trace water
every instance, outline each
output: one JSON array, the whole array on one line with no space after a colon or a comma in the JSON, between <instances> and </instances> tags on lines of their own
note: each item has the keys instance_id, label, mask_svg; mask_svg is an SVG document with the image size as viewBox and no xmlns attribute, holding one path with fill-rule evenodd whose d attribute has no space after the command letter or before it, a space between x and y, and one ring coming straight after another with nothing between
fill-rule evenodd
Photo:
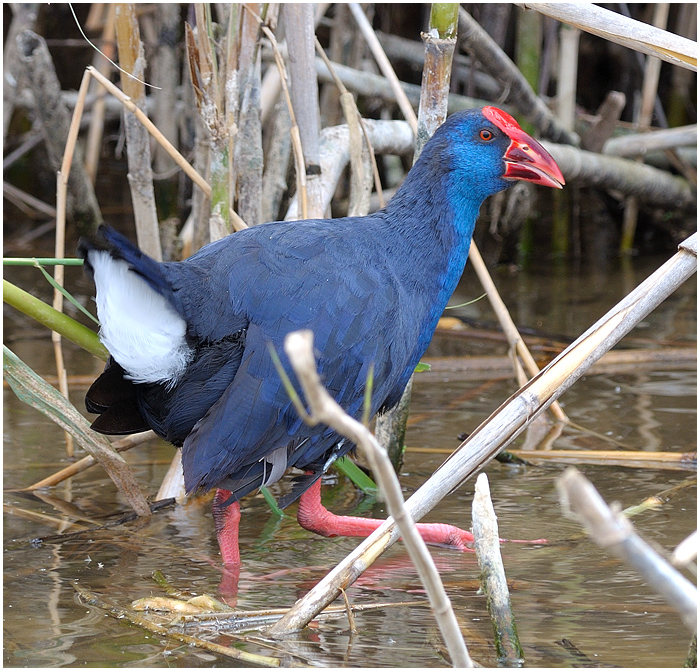
<instances>
[{"instance_id":1,"label":"water","mask_svg":"<svg viewBox=\"0 0 700 671\"><path fill-rule=\"evenodd\" d=\"M72 535L79 525L85 528L129 510L105 474L95 467L38 496L11 491L30 484L66 465L61 430L4 389L4 572L4 665L15 667L83 666L190 667L235 666L235 661L164 638L79 601L74 583L125 609L137 598L165 594L150 576L157 569L182 593L216 595L221 577L209 501L193 501L185 506L163 510L150 519ZM515 539L548 538L549 546L504 544L502 551L526 666L566 667L573 666L674 667L684 664L690 636L673 609L628 567L585 537L576 521L562 516L554 481L566 466L557 462L515 467L493 462L486 467L501 537ZM445 650L416 573L400 543L378 560L347 593L351 604L385 604L379 609L356 614L356 634L350 631L346 617L320 622L272 646L255 640L235 644L246 651L283 658L286 663L329 666L416 667L446 666ZM580 426L622 442L627 450L687 452L696 450L696 370L640 365L637 370L586 375L561 398L566 412ZM241 532L242 570L236 606L244 610L289 607L359 543L356 539L324 539L300 529L292 514L277 521L259 496L244 500ZM543 265L525 273L498 272L496 282L518 325L573 340L665 259L655 258L578 273ZM511 377L432 372L416 376L408 448L431 448L433 452L408 451L401 479L407 496L420 486L446 457L436 450L453 448L517 388ZM643 537L668 553L696 527L695 471L596 465L579 466L607 501L631 507L654 495L667 491L663 505L635 516L634 524ZM483 595L478 592L478 570L474 554L431 548L474 660L488 667L496 664L492 629ZM695 280L688 282L627 337L625 344L653 348L695 345ZM41 374L53 374L52 347L40 329L10 312L4 334L12 349ZM156 441L124 454L145 492L155 494L172 455L169 445ZM324 501L334 512L384 516L383 504L360 496L343 478L334 477L324 489ZM505 355L505 346L495 341L440 335L429 355ZM466 482L427 518L470 527L473 481ZM590 433L566 429L552 449L614 449L613 445ZM94 359L67 344L66 356L69 373L95 375L101 367ZM455 312L481 322L494 320L484 300ZM482 293L468 274L452 302L461 303ZM85 389L76 386L71 399L81 409ZM90 288L78 283L79 272L69 271L69 278L86 294ZM23 287L33 280L25 269L16 275ZM211 640L230 647L232 640L222 633Z\"/></svg>"}]
</instances>

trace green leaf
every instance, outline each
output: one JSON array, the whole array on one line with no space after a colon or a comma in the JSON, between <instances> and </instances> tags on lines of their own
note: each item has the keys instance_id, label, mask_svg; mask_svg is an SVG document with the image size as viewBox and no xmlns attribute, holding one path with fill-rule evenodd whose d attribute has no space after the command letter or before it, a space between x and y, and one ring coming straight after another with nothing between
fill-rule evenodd
<instances>
[{"instance_id":1,"label":"green leaf","mask_svg":"<svg viewBox=\"0 0 700 671\"><path fill-rule=\"evenodd\" d=\"M285 517L285 515L281 508L280 509L275 498L267 487L263 486L260 489L260 490L268 505L271 509L273 513L279 517Z\"/></svg>"},{"instance_id":2,"label":"green leaf","mask_svg":"<svg viewBox=\"0 0 700 671\"><path fill-rule=\"evenodd\" d=\"M42 273L47 281L69 301L91 320L96 324L99 325L99 321L83 306L63 287L37 262L35 265Z\"/></svg>"},{"instance_id":3,"label":"green leaf","mask_svg":"<svg viewBox=\"0 0 700 671\"><path fill-rule=\"evenodd\" d=\"M431 368L430 364L424 363L425 362L420 362L416 365L415 370L415 372L420 372L429 371Z\"/></svg>"},{"instance_id":4,"label":"green leaf","mask_svg":"<svg viewBox=\"0 0 700 671\"><path fill-rule=\"evenodd\" d=\"M485 293L480 296L470 301L461 304L455 305L449 305L444 309L454 309L470 305L479 301L488 295Z\"/></svg>"},{"instance_id":5,"label":"green leaf","mask_svg":"<svg viewBox=\"0 0 700 671\"><path fill-rule=\"evenodd\" d=\"M340 472L345 475L360 489L364 492L370 494L375 494L378 490L377 486L369 476L362 471L349 457L345 456L335 461L335 465Z\"/></svg>"}]
</instances>

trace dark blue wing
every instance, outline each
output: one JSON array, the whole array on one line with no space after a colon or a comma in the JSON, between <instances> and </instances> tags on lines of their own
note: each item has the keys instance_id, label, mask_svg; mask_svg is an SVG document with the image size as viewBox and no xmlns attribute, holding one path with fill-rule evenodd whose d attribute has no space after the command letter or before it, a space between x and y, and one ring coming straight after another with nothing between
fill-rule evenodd
<instances>
[{"instance_id":1,"label":"dark blue wing","mask_svg":"<svg viewBox=\"0 0 700 671\"><path fill-rule=\"evenodd\" d=\"M282 350L284 338L291 331L307 328L314 332L319 371L331 395L352 415L360 416L367 378L373 365L375 385L371 410L376 411L391 396L401 392L411 372L410 362L419 324L412 324L402 305L401 288L386 261L386 254L376 245L377 231L365 230L347 234L348 219L331 222L306 222L258 227L254 234L236 235L235 253L219 254L217 264L227 255L229 310L247 323L244 354L233 381L185 441L183 457L187 490L216 486L224 479L253 479L273 467L263 460L272 453L285 456L287 465L303 466L319 462L340 438L323 427L310 428L303 424L287 395L268 351L269 343L276 349L290 378L295 379ZM212 329L192 316L194 329L202 333ZM381 217L363 221L365 227L382 226ZM367 242L362 254L357 248Z\"/></svg>"}]
</instances>

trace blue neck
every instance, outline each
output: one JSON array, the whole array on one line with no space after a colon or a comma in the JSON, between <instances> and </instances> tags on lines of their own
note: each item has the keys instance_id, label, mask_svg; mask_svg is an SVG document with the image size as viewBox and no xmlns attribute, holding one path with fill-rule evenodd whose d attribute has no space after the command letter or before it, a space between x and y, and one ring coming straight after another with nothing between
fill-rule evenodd
<instances>
[{"instance_id":1,"label":"blue neck","mask_svg":"<svg viewBox=\"0 0 700 671\"><path fill-rule=\"evenodd\" d=\"M398 233L405 238L406 245L401 250L404 255L399 271L404 277L404 283L415 290L417 303L423 303L422 318L419 329L419 337L412 366L416 364L428 346L438 321L464 270L477 217L483 199L462 183L458 183L444 167L439 175L428 175L414 167L401 189L386 209L393 214L393 220L398 223Z\"/></svg>"}]
</instances>

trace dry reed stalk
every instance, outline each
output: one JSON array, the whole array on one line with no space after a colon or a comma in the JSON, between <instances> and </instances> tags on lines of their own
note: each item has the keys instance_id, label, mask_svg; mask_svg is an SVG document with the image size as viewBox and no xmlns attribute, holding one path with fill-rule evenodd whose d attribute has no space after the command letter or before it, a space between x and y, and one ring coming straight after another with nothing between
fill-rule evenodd
<instances>
[{"instance_id":1,"label":"dry reed stalk","mask_svg":"<svg viewBox=\"0 0 700 671\"><path fill-rule=\"evenodd\" d=\"M106 92L95 82L92 90L96 92L96 97L92 109L92 114L87 137L85 153L85 168L90 180L94 185L97 174L104 125ZM94 67L106 77L110 73L112 66L108 59L115 60L116 56L114 45L116 30L114 4L110 3L107 9L107 16L103 26L102 37L102 51L107 59L100 53L95 54L93 61Z\"/></svg>"},{"instance_id":2,"label":"dry reed stalk","mask_svg":"<svg viewBox=\"0 0 700 671\"><path fill-rule=\"evenodd\" d=\"M479 570L479 577L494 630L494 643L499 666L518 667L523 665L524 656L518 635L501 554L497 520L491 499L487 475L483 472L477 477L472 507L472 525L474 536L474 544Z\"/></svg>"},{"instance_id":3,"label":"dry reed stalk","mask_svg":"<svg viewBox=\"0 0 700 671\"><path fill-rule=\"evenodd\" d=\"M514 3L524 9L534 10L610 41L697 72L697 44L693 41L639 21L624 17L617 13L591 4L575 3Z\"/></svg>"},{"instance_id":4,"label":"dry reed stalk","mask_svg":"<svg viewBox=\"0 0 700 671\"><path fill-rule=\"evenodd\" d=\"M322 218L325 214L320 191L319 135L321 126L317 84L314 62L315 44L314 29L314 6L307 3L288 3L283 5L285 30L295 38L287 41L288 54L289 90L295 120L299 128L299 134L304 160L303 168L306 178L307 213L304 218Z\"/></svg>"},{"instance_id":5,"label":"dry reed stalk","mask_svg":"<svg viewBox=\"0 0 700 671\"><path fill-rule=\"evenodd\" d=\"M291 126L290 132L295 163L297 183L297 195L301 204L300 219L308 219L308 204L305 163L301 141L300 133L286 79L286 68L278 45L275 36L269 28L263 25L262 30L269 40L273 49L276 64L280 74L280 80L289 113ZM324 174L322 169L320 174Z\"/></svg>"},{"instance_id":6,"label":"dry reed stalk","mask_svg":"<svg viewBox=\"0 0 700 671\"><path fill-rule=\"evenodd\" d=\"M137 239L140 249L159 262L163 260L153 184L150 145L147 131L134 115L125 110L124 117L128 166L127 178L130 186ZM116 3L114 13L122 89L137 107L143 110L145 106L145 86L143 82L146 69L146 62L134 3Z\"/></svg>"},{"instance_id":7,"label":"dry reed stalk","mask_svg":"<svg viewBox=\"0 0 700 671\"><path fill-rule=\"evenodd\" d=\"M232 171L235 175L238 210L249 225L259 224L262 220L263 156L261 114L261 77L260 38L263 19L260 15L266 8L260 3L243 3L242 8L236 87L239 99L236 112L237 133L235 137L235 165ZM268 10L272 11L272 6L267 6Z\"/></svg>"},{"instance_id":8,"label":"dry reed stalk","mask_svg":"<svg viewBox=\"0 0 700 671\"><path fill-rule=\"evenodd\" d=\"M641 106L635 123L641 127L650 127L656 100L661 64L659 58L647 56L644 71ZM620 254L632 254L639 211L639 200L633 196L626 200L623 218L622 232L620 244ZM653 23L656 28L662 29L666 27L669 10L669 3L658 3L654 5L653 18Z\"/></svg>"},{"instance_id":9,"label":"dry reed stalk","mask_svg":"<svg viewBox=\"0 0 700 671\"><path fill-rule=\"evenodd\" d=\"M349 3L349 8L381 71L391 85L396 97L397 102L405 119L410 125L415 137L417 131L417 117L402 88L401 84L392 67L364 12L358 3Z\"/></svg>"},{"instance_id":10,"label":"dry reed stalk","mask_svg":"<svg viewBox=\"0 0 700 671\"><path fill-rule=\"evenodd\" d=\"M578 60L578 50L580 31L567 25L561 25L560 30L560 36L556 102L557 117L563 128L571 132L574 132L576 103Z\"/></svg>"},{"instance_id":11,"label":"dry reed stalk","mask_svg":"<svg viewBox=\"0 0 700 671\"><path fill-rule=\"evenodd\" d=\"M155 124L174 147L177 145L178 133L178 118L176 113L177 89L179 78L179 70L177 37L180 31L180 5L173 3L159 3L156 8L156 16L158 28L158 43L155 56L153 60L154 80L159 89L154 91L155 107L153 114ZM154 165L157 173L165 173L171 165L164 150L159 146L155 150Z\"/></svg>"},{"instance_id":12,"label":"dry reed stalk","mask_svg":"<svg viewBox=\"0 0 700 671\"><path fill-rule=\"evenodd\" d=\"M679 252L591 327L522 389L501 405L405 503L413 520L419 520L443 498L503 450L531 421L581 377L589 367L697 270L697 233L679 247ZM277 626L277 633L301 629L319 612L339 595L340 588L347 589L399 536L393 520L389 518L309 592L293 606Z\"/></svg>"},{"instance_id":13,"label":"dry reed stalk","mask_svg":"<svg viewBox=\"0 0 700 671\"><path fill-rule=\"evenodd\" d=\"M57 172L57 208L55 242L54 257L63 260L65 253L66 203L67 199L68 181L78 136L79 124L82 115L84 100L89 87L89 77L84 75L79 89L78 102L75 107L69 128L61 169ZM67 380L67 374L64 364L60 333L52 330L51 335L55 358L60 392L66 399L70 398ZM53 307L58 313L63 311L63 294L55 287L53 299ZM58 263L54 269L54 279L60 288L64 286L64 266ZM73 438L69 431L65 431L66 454L71 459L74 453Z\"/></svg>"},{"instance_id":14,"label":"dry reed stalk","mask_svg":"<svg viewBox=\"0 0 700 671\"><path fill-rule=\"evenodd\" d=\"M369 197L371 193L371 180L373 180L381 208L385 206L384 196L374 150L366 127L357 107L354 97L346 88L342 81L335 73L334 66L316 38L316 51L324 62L340 95L339 100L348 128L350 148L351 178L351 195L348 216L359 216L366 215L369 211ZM371 166L372 178L369 174L367 163ZM360 129L364 140L363 144L359 134Z\"/></svg>"},{"instance_id":15,"label":"dry reed stalk","mask_svg":"<svg viewBox=\"0 0 700 671\"><path fill-rule=\"evenodd\" d=\"M165 137L139 108L124 93L92 67L88 66L85 70L96 79L124 106L132 112L154 138L165 150L174 161L201 190L207 197L211 197L211 187L206 181L189 163ZM246 223L238 216L234 210L230 210L234 230L241 230L247 227Z\"/></svg>"},{"instance_id":16,"label":"dry reed stalk","mask_svg":"<svg viewBox=\"0 0 700 671\"><path fill-rule=\"evenodd\" d=\"M348 438L362 450L370 465L384 497L389 510L395 520L408 551L428 595L434 615L449 651L454 666L461 668L473 666L452 607L426 545L405 508L401 486L388 456L366 426L347 415L322 385L319 377L313 352L313 334L310 330L290 333L285 339L285 349L310 409L310 414L306 415L303 404L299 409L305 422L313 426L322 423ZM286 615L267 632L274 637L288 631Z\"/></svg>"},{"instance_id":17,"label":"dry reed stalk","mask_svg":"<svg viewBox=\"0 0 700 671\"><path fill-rule=\"evenodd\" d=\"M558 478L556 483L564 513L572 515L585 526L593 540L602 547L608 549L635 569L651 586L675 608L690 631L695 633L697 626L697 611L698 607L697 588L672 567L667 561L660 556L636 534L632 525L618 510L610 509L592 484L576 468L570 467Z\"/></svg>"},{"instance_id":18,"label":"dry reed stalk","mask_svg":"<svg viewBox=\"0 0 700 671\"><path fill-rule=\"evenodd\" d=\"M21 490L22 491L31 491L54 486L81 472L86 470L95 465L98 461L92 456L88 455L53 474ZM146 431L123 438L111 443L111 448L118 452L126 451L156 437L154 431ZM164 497L159 497L157 500Z\"/></svg>"}]
</instances>

